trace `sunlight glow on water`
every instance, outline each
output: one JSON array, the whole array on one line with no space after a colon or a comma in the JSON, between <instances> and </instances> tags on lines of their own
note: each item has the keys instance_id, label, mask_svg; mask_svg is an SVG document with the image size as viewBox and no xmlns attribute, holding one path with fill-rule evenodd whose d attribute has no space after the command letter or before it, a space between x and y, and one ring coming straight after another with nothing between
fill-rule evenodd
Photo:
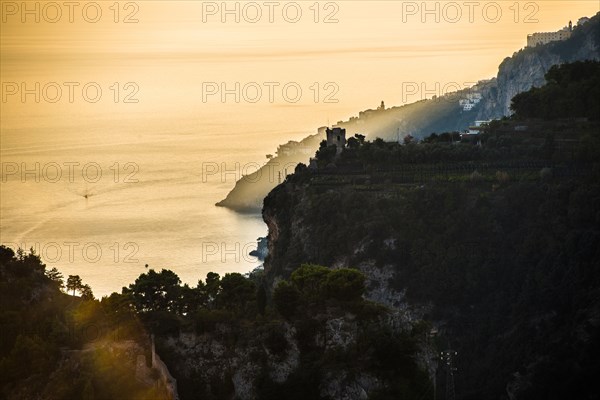
<instances>
[{"instance_id":1,"label":"sunlight glow on water","mask_svg":"<svg viewBox=\"0 0 600 400\"><path fill-rule=\"evenodd\" d=\"M202 154L206 139L184 137L165 143L141 143L127 146L125 151L119 151L120 145L87 146L83 152L79 146L54 147L50 150L19 153L13 150L3 154L2 161L6 165L25 165L33 171L39 162L39 172L26 175L24 183L18 173L2 184L2 242L27 248L35 247L49 267L55 266L64 274L78 274L91 285L97 296L119 290L145 271L145 263L156 269L171 268L187 283L194 284L209 272L248 272L260 262L246 253L256 247L255 238L266 235L266 228L259 215L241 215L213 205L224 197L235 181L234 175L223 178L219 175L202 177ZM219 159L231 166L240 161L239 155L229 155L225 144L220 151L211 150L213 159ZM88 163L95 163L83 178L83 167ZM57 166L61 168L62 180L55 182ZM95 184L97 169L98 164L103 176ZM256 154L249 152L247 159L257 158Z\"/></svg>"},{"instance_id":2,"label":"sunlight glow on water","mask_svg":"<svg viewBox=\"0 0 600 400\"><path fill-rule=\"evenodd\" d=\"M202 2L136 1L139 8L136 24L114 23L110 9L99 23L61 21L57 23L22 23L18 14L2 25L0 71L3 81L32 88L54 82L65 90L59 102L36 101L34 95L3 97L0 128L2 172L0 195L0 242L17 246L38 248L49 267L56 266L64 275L79 274L98 296L119 290L145 271L145 263L154 269L171 268L187 283L194 284L208 272L249 271L260 263L246 254L267 231L259 215L240 215L213 205L227 195L240 175L240 165L266 162L265 154L273 154L278 145L316 133L318 126L330 125L384 102L389 106L403 104L402 84L408 82L425 83L427 88L455 81L460 85L494 76L502 59L525 45L527 33L560 28L570 20L597 12L597 1L570 1L568 14L560 1L539 2L538 23L525 23L510 12L511 2L502 3L505 14L499 23L490 23L480 16L472 23L463 17L459 23L422 22L419 14L402 23L402 1L337 1L336 23L315 22L306 1L304 18L298 24L278 20L273 23L222 23L218 17L202 22ZM208 102L202 96L205 82L224 83L230 88L256 81L266 91L264 82L277 82L275 101L269 101L266 92L257 103L214 95ZM203 179L202 167L205 162L217 163L237 173ZM81 88L90 81L102 89L101 101L90 103L81 98ZM299 85L303 94L297 103L283 100L281 88L289 81ZM95 183L83 178L81 167L90 163L99 166L103 174ZM326 83L336 84L335 102L324 102ZM79 84L74 101L69 102L65 81ZM132 93L129 84L134 84L136 103L124 103L124 97ZM30 169L39 164L40 170L21 178L22 167ZM53 182L53 164L61 167L62 177ZM426 93L419 93L406 102L419 101ZM75 176L69 180L69 165L73 165ZM126 182L129 173L136 182Z\"/></svg>"}]
</instances>

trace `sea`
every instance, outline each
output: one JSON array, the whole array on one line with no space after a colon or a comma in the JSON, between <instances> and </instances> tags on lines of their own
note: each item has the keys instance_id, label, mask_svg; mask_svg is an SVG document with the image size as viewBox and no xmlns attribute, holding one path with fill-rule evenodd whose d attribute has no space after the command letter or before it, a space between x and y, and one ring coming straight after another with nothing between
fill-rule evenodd
<instances>
[{"instance_id":1,"label":"sea","mask_svg":"<svg viewBox=\"0 0 600 400\"><path fill-rule=\"evenodd\" d=\"M79 117L70 121L35 112L28 120L26 116L12 127L7 123L2 130L0 204L0 242L14 249L33 249L44 261L48 269L55 267L65 276L78 275L91 287L97 297L120 291L149 269L171 269L186 283L194 286L211 271L222 275L229 272L246 273L261 265L261 261L248 254L257 247L257 238L268 234L260 213L243 214L214 205L224 198L243 174L251 173L267 161L265 154L274 150L275 143L305 136L305 132L253 131L233 124L219 127L209 121L195 119L193 115L135 115L90 114L90 119Z\"/></svg>"}]
</instances>

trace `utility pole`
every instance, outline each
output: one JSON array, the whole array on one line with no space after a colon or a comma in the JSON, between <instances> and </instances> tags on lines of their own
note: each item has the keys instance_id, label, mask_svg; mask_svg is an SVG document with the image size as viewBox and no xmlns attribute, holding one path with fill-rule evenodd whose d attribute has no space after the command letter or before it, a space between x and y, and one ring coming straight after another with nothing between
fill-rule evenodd
<instances>
[{"instance_id":1,"label":"utility pole","mask_svg":"<svg viewBox=\"0 0 600 400\"><path fill-rule=\"evenodd\" d=\"M446 400L455 400L454 372L457 370L454 360L458 353L455 351L450 349L444 351L440 353L440 357L445 366L446 370Z\"/></svg>"}]
</instances>

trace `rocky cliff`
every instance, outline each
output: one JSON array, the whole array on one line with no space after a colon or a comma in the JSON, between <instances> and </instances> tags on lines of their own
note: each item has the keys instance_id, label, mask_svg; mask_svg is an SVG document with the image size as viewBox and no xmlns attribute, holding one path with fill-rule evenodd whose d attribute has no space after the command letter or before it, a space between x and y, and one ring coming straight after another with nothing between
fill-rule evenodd
<instances>
[{"instance_id":1,"label":"rocky cliff","mask_svg":"<svg viewBox=\"0 0 600 400\"><path fill-rule=\"evenodd\" d=\"M455 381L456 399L589 398L593 391L592 376L599 372L600 306L597 295L600 276L595 265L600 258L600 187L590 173L598 167L590 164L579 170L545 168L545 161L532 162L529 142L495 137L486 146L374 144L341 154L334 169L312 171L301 168L265 198L263 217L269 228L269 254L265 263L266 282L272 287L290 275L302 261L335 267L357 267L368 277L367 298L383 303L412 320L429 320L438 351L457 351ZM527 161L515 162L518 147L527 152ZM446 385L438 377L446 371L439 369L437 382L440 390ZM598 125L588 127L586 135L597 131ZM360 159L363 164L359 169L354 168Z\"/></svg>"},{"instance_id":2,"label":"rocky cliff","mask_svg":"<svg viewBox=\"0 0 600 400\"><path fill-rule=\"evenodd\" d=\"M165 338L161 344L160 350L173 373L178 377L179 393L182 399L238 399L242 400L317 399L360 399L375 398L377 394L390 393L391 388L398 386L398 381L408 381L403 393L416 399L431 392L430 375L420 371L414 374L413 359L417 354L420 368L431 373L436 358L425 343L415 344L407 335L411 328L401 314L386 314L380 318L366 317L346 312L338 313L330 309L324 309L310 318L295 319L291 321L275 320L265 323L244 324L221 323L204 333L188 332ZM389 360L375 360L372 355L383 352L394 354L398 358ZM403 346L395 353L394 345L404 336ZM404 362L404 370L389 374ZM385 341L383 335L393 335L394 339ZM372 340L379 335L380 341Z\"/></svg>"},{"instance_id":3,"label":"rocky cliff","mask_svg":"<svg viewBox=\"0 0 600 400\"><path fill-rule=\"evenodd\" d=\"M588 23L574 28L571 38L563 42L555 42L533 48L525 48L508 57L500 64L497 76L484 92L484 99L477 113L477 120L487 120L504 116L510 115L510 100L517 94L529 90L532 86L539 87L545 83L544 75L554 65L584 60L600 60L600 15L596 15Z\"/></svg>"},{"instance_id":4,"label":"rocky cliff","mask_svg":"<svg viewBox=\"0 0 600 400\"><path fill-rule=\"evenodd\" d=\"M554 65L584 60L600 60L600 12L583 25L574 27L572 35L569 39L561 42L554 42L532 48L521 49L500 63L497 76L488 80L482 80L472 87L460 91L398 107L393 107L386 110L368 110L347 121L341 121L337 124L344 127L351 133L359 132L371 138L380 137L389 140L397 140L399 133L402 137L408 134L421 138L433 132L463 131L478 120L498 119L511 114L510 106L512 98L517 94L528 90L533 86L539 87L545 83L544 75ZM467 100L474 95L482 98L473 102L473 106L469 111L458 103Z\"/></svg>"}]
</instances>

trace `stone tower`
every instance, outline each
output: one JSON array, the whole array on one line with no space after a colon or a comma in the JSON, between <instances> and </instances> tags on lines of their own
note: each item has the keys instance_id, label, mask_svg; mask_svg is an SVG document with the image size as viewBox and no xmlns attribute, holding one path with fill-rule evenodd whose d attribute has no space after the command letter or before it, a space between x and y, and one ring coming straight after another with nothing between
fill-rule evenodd
<instances>
[{"instance_id":1,"label":"stone tower","mask_svg":"<svg viewBox=\"0 0 600 400\"><path fill-rule=\"evenodd\" d=\"M327 140L327 146L335 145L337 148L337 154L340 154L345 146L346 142L346 129L335 127L331 129L327 128L326 130Z\"/></svg>"}]
</instances>

